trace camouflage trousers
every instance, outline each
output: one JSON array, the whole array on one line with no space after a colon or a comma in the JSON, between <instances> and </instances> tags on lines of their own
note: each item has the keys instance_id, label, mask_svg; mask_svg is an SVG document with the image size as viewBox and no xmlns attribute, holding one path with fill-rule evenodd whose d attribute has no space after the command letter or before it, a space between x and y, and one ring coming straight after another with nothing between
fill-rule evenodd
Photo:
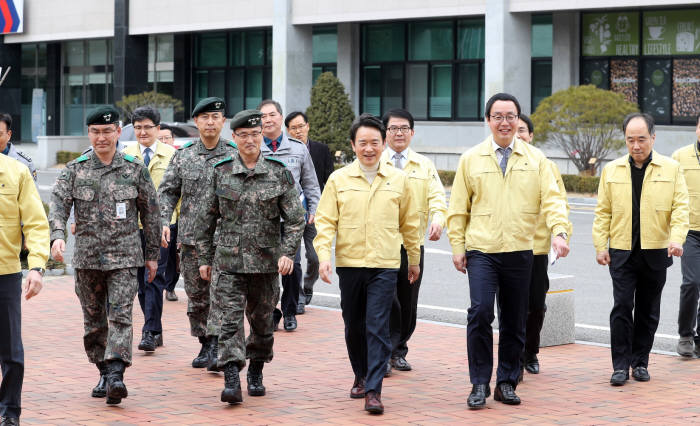
<instances>
[{"instance_id":1,"label":"camouflage trousers","mask_svg":"<svg viewBox=\"0 0 700 426\"><path fill-rule=\"evenodd\" d=\"M273 359L273 327L272 314L279 297L279 281L277 273L257 274L235 274L219 273L216 285L216 292L217 304L221 309L221 328L218 343L218 366L223 367L230 362L235 362L240 370L246 365L245 359L269 362ZM246 341L244 326L244 311L250 326L250 333Z\"/></svg>"},{"instance_id":2,"label":"camouflage trousers","mask_svg":"<svg viewBox=\"0 0 700 426\"><path fill-rule=\"evenodd\" d=\"M202 279L199 274L198 255L194 246L182 244L180 254L180 266L184 281L184 286L188 299L187 315L189 319L191 332L192 336L200 337L209 335L207 331L207 321L210 309L210 283Z\"/></svg>"},{"instance_id":3,"label":"camouflage trousers","mask_svg":"<svg viewBox=\"0 0 700 426\"><path fill-rule=\"evenodd\" d=\"M75 269L75 290L81 304L84 320L84 345L89 361L96 364L100 362L112 360L122 360L127 366L131 366L133 333L132 322L132 309L138 286L137 275L137 267L105 271L89 269Z\"/></svg>"},{"instance_id":4,"label":"camouflage trousers","mask_svg":"<svg viewBox=\"0 0 700 426\"><path fill-rule=\"evenodd\" d=\"M216 263L212 267L212 272L210 286L210 307L207 322L207 336L219 336L221 332L222 314L222 309L220 305L221 299L216 297L219 272Z\"/></svg>"}]
</instances>

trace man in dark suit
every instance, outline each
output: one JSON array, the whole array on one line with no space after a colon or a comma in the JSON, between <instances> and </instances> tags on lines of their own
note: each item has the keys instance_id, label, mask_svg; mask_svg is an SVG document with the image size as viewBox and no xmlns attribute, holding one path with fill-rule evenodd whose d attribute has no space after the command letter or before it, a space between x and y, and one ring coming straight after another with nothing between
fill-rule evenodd
<instances>
[{"instance_id":1,"label":"man in dark suit","mask_svg":"<svg viewBox=\"0 0 700 426\"><path fill-rule=\"evenodd\" d=\"M323 143L310 140L308 138L310 128L307 117L303 112L297 111L289 113L285 120L285 126L290 136L305 143L308 149L313 162L321 192L323 191L326 182L331 174L334 170L333 158L327 145ZM314 223L307 224L304 233L304 241L307 264L307 269L304 278L303 289L300 284L300 292L299 305L297 309L297 314L304 313L304 305L310 303L312 297L314 284L319 276L319 262L312 243L317 233Z\"/></svg>"},{"instance_id":2,"label":"man in dark suit","mask_svg":"<svg viewBox=\"0 0 700 426\"><path fill-rule=\"evenodd\" d=\"M623 386L629 378L630 366L634 380L645 382L650 380L648 361L660 315L661 294L666 280L666 270L672 263L672 256L681 256L689 224L688 191L679 163L652 150L655 141L654 120L649 114L633 113L626 117L622 126L629 154L609 163L602 172L598 193L598 199L593 226L593 237L597 263L609 266L613 287L614 305L610 314L611 350L614 371L610 380L612 386Z\"/></svg>"}]
</instances>

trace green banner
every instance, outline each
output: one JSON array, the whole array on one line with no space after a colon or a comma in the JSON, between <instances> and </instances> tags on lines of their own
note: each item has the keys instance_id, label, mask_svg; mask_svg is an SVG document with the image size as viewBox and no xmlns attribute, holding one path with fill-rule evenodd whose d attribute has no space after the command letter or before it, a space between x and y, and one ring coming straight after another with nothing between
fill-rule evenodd
<instances>
[{"instance_id":1,"label":"green banner","mask_svg":"<svg viewBox=\"0 0 700 426\"><path fill-rule=\"evenodd\" d=\"M639 56L639 12L630 12L628 13L589 13L583 14L582 23L582 56Z\"/></svg>"},{"instance_id":2,"label":"green banner","mask_svg":"<svg viewBox=\"0 0 700 426\"><path fill-rule=\"evenodd\" d=\"M700 54L700 9L678 10L643 12L643 55L687 55Z\"/></svg>"}]
</instances>

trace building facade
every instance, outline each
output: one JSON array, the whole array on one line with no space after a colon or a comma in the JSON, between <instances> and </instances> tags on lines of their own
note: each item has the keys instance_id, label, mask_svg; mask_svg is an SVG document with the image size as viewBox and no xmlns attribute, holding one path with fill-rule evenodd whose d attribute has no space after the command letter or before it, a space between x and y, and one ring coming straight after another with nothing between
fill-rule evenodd
<instances>
[{"instance_id":1,"label":"building facade","mask_svg":"<svg viewBox=\"0 0 700 426\"><path fill-rule=\"evenodd\" d=\"M622 93L660 123L657 149L667 153L693 139L695 121L700 111L700 8L695 1L591 0L584 3L572 0L407 0L334 2L313 0L260 0L253 4L237 0L211 0L205 3L188 0L72 0L68 2L25 0L23 33L4 35L0 48L0 67L13 67L0 89L2 108L12 114L17 123L13 138L29 142L41 135L83 135L85 114L96 105L115 102L125 95L151 90L171 95L183 102L184 111L164 111L165 120L186 121L195 102L206 96L225 97L231 114L241 109L254 107L264 98L272 97L281 102L285 112L307 108L311 84L322 71L334 72L345 85L356 112L368 112L379 115L390 108L405 107L418 119L415 144L434 156L440 168L451 168L451 158L482 139L487 131L483 122L485 99L502 90L518 96L526 113L532 112L544 97L572 85L589 84ZM550 155L566 157L554 151Z\"/></svg>"}]
</instances>

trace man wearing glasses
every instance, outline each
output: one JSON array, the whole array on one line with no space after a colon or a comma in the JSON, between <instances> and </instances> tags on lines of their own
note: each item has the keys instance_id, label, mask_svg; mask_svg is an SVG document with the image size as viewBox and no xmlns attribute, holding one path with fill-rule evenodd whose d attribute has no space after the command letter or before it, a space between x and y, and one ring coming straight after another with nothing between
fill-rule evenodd
<instances>
[{"instance_id":1,"label":"man wearing glasses","mask_svg":"<svg viewBox=\"0 0 700 426\"><path fill-rule=\"evenodd\" d=\"M133 127L138 143L127 147L123 152L142 161L147 169L157 190L170 160L176 151L171 147L160 142L157 137L160 127L160 113L152 107L140 107L133 111L132 119ZM162 326L161 319L163 307L163 292L166 286L166 270L169 260L169 248L161 246L157 272L154 279L150 283L146 281L145 271L143 267L139 268L137 276L139 284L138 291L138 298L144 317L144 323L141 341L137 349L152 353L158 347L163 345ZM171 233L175 224L177 212L174 212L170 223ZM145 237L142 229L140 233L143 248L145 246Z\"/></svg>"},{"instance_id":2,"label":"man wearing glasses","mask_svg":"<svg viewBox=\"0 0 700 426\"><path fill-rule=\"evenodd\" d=\"M132 364L132 315L133 301L138 288L137 269L145 264L150 282L155 278L159 255L160 226L158 197L147 168L132 156L116 151L116 143L121 133L119 125L119 113L113 106L97 108L87 116L88 135L94 150L68 163L57 179L51 195L49 220L51 231L51 254L54 259L62 262L66 236L65 227L71 208L75 206L76 243L73 264L75 271L75 288L82 307L84 319L84 345L89 361L97 365L100 372L100 380L92 392L93 397L107 397L106 404L119 404L127 395L127 389L123 381L124 370ZM139 220L143 227L146 248L143 252L139 232Z\"/></svg>"},{"instance_id":3,"label":"man wearing glasses","mask_svg":"<svg viewBox=\"0 0 700 426\"><path fill-rule=\"evenodd\" d=\"M486 105L485 118L492 133L485 141L469 150L461 156L452 189L447 218L448 234L452 249L454 266L459 272L468 273L471 304L468 311L467 342L470 380L473 386L468 399L468 408L482 408L490 394L490 382L493 368L493 333L491 325L494 319L494 300L497 294L500 307L497 381L493 399L511 405L521 404L515 392L520 371L520 359L524 346L529 284L533 259L533 240L538 216L541 211L553 236L552 247L560 258L568 255L566 201L557 184L544 155L537 149L515 137L521 110L517 99L510 94L500 93L490 98Z\"/></svg>"},{"instance_id":4,"label":"man wearing glasses","mask_svg":"<svg viewBox=\"0 0 700 426\"><path fill-rule=\"evenodd\" d=\"M406 360L408 350L407 343L416 328L418 296L424 268L424 252L425 234L428 227L428 220L432 218L428 231L431 242L439 240L445 224L446 207L445 192L434 165L428 158L411 150L410 145L414 132L414 120L412 115L404 109L394 109L385 113L382 120L387 130L387 146L382 155L381 161L404 171L408 177L408 183L417 207L420 218L419 236L420 240L420 273L413 284L407 280L408 257L405 247L401 247L401 264L397 278L390 319L390 331L392 347L391 359L387 366L387 376L390 372L392 367L400 371L410 371L412 367Z\"/></svg>"},{"instance_id":5,"label":"man wearing glasses","mask_svg":"<svg viewBox=\"0 0 700 426\"><path fill-rule=\"evenodd\" d=\"M283 162L292 173L297 190L307 211L308 217L307 222L312 225L320 196L319 186L314 167L309 151L303 142L286 136L282 131L283 118L281 106L276 101L270 99L262 101L258 108L262 115L262 129L264 141L262 148L262 155L266 157L273 157ZM294 272L290 275L282 276L281 312L275 308L273 320L276 328L281 318L284 317L284 330L293 332L297 327L296 313L303 314L304 305L299 306L299 297L302 273L300 252L297 252L294 261ZM284 222L282 222L282 231L284 235Z\"/></svg>"},{"instance_id":6,"label":"man wearing glasses","mask_svg":"<svg viewBox=\"0 0 700 426\"><path fill-rule=\"evenodd\" d=\"M216 365L218 341L218 321L208 321L210 314L210 283L199 276L198 252L195 246L195 221L207 181L214 164L227 156L237 153L235 144L220 137L225 120L225 103L222 98L210 97L200 101L192 111L194 122L201 135L196 141L189 142L176 151L166 170L158 190L158 194L161 201L162 246L167 247L171 244L180 244L181 254L181 268L184 278L184 284L188 299L187 314L189 318L191 334L199 339L201 350L192 362L192 368L202 368L207 367L209 371L219 371ZM181 205L177 241L170 237L170 221L179 201Z\"/></svg>"}]
</instances>

